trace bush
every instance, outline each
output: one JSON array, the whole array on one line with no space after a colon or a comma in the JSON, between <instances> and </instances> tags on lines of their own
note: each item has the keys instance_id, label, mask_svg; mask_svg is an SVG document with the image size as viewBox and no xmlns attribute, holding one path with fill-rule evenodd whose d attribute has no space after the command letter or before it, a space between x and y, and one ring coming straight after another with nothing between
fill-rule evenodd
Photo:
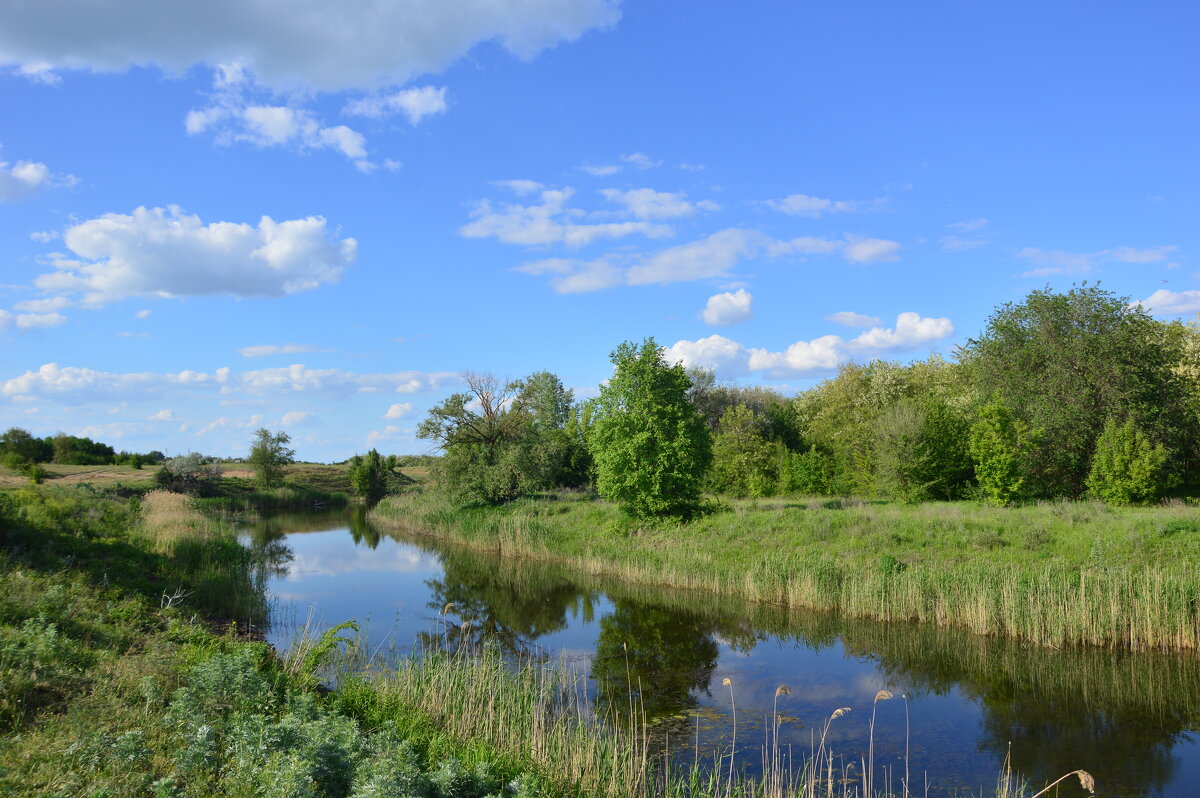
<instances>
[{"instance_id":1,"label":"bush","mask_svg":"<svg viewBox=\"0 0 1200 798\"><path fill-rule=\"evenodd\" d=\"M726 409L719 420L713 442L713 463L711 477L713 486L716 491L739 497L760 497L772 492L778 482L774 447L765 437L762 423L746 405L740 404Z\"/></svg>"},{"instance_id":2,"label":"bush","mask_svg":"<svg viewBox=\"0 0 1200 798\"><path fill-rule=\"evenodd\" d=\"M1025 424L1014 419L1007 406L998 396L980 409L976 420L971 427L969 445L979 487L979 494L985 502L999 506L1006 506L1018 498L1025 487L1025 457L1032 446L1034 436Z\"/></svg>"},{"instance_id":3,"label":"bush","mask_svg":"<svg viewBox=\"0 0 1200 798\"><path fill-rule=\"evenodd\" d=\"M788 454L786 472L781 475L781 488L784 492L814 495L827 495L833 493L835 463L831 457L814 446L803 452L792 452Z\"/></svg>"},{"instance_id":4,"label":"bush","mask_svg":"<svg viewBox=\"0 0 1200 798\"><path fill-rule=\"evenodd\" d=\"M203 457L197 453L193 452L166 460L161 468L155 475L155 481L158 486L171 491L196 495L211 493L215 488L221 476L220 467L215 463L207 463Z\"/></svg>"},{"instance_id":5,"label":"bush","mask_svg":"<svg viewBox=\"0 0 1200 798\"><path fill-rule=\"evenodd\" d=\"M1130 418L1120 425L1110 418L1098 439L1086 485L1092 495L1110 505L1124 505L1150 502L1156 499L1164 488L1168 454L1164 446L1153 442Z\"/></svg>"},{"instance_id":6,"label":"bush","mask_svg":"<svg viewBox=\"0 0 1200 798\"><path fill-rule=\"evenodd\" d=\"M388 475L390 471L384 459L375 449L371 449L366 455L356 455L350 460L349 471L349 479L354 495L364 498L371 503L378 502L387 492Z\"/></svg>"}]
</instances>

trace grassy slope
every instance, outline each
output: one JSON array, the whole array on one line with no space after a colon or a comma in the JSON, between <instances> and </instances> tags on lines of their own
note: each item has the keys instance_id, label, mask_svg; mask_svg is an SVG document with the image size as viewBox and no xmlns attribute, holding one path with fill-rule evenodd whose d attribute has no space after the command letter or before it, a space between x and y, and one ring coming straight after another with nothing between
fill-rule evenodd
<instances>
[{"instance_id":1,"label":"grassy slope","mask_svg":"<svg viewBox=\"0 0 1200 798\"><path fill-rule=\"evenodd\" d=\"M477 547L561 562L586 572L611 575L630 581L737 595L748 599L816 609L833 609L855 617L954 624L979 633L1014 637L1049 646L1082 643L1144 649L1200 649L1200 514L1189 506L1115 509L1092 503L1060 502L1013 508L987 508L965 503L934 503L917 506L813 500L736 502L731 509L675 528L635 528L611 505L578 495L541 497L500 508L452 508L432 492L389 498L371 516L386 526L453 539Z\"/></svg>"}]
</instances>

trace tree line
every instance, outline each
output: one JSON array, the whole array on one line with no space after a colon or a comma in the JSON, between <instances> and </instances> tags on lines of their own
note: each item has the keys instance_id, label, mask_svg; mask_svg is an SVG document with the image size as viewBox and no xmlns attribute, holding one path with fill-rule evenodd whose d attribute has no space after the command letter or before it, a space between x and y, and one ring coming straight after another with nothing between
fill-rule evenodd
<instances>
[{"instance_id":1,"label":"tree line","mask_svg":"<svg viewBox=\"0 0 1200 798\"><path fill-rule=\"evenodd\" d=\"M1158 322L1139 306L1094 284L1083 283L1063 293L1045 289L994 309L983 330L945 359L937 355L909 364L880 360L842 365L836 376L791 397L768 388L722 384L711 371L668 363L654 339L622 343L612 354L614 373L595 398L579 403L556 375L543 371L510 383L482 374L465 374L467 388L436 405L418 428L418 437L434 442L442 452L433 469L438 482L459 503L499 504L545 489L591 487L635 516L685 518L703 510L706 492L741 497L799 494L878 496L909 502L971 498L999 506L1036 498L1090 496L1115 504L1144 503L1197 486L1200 457L1200 323Z\"/></svg>"}]
</instances>

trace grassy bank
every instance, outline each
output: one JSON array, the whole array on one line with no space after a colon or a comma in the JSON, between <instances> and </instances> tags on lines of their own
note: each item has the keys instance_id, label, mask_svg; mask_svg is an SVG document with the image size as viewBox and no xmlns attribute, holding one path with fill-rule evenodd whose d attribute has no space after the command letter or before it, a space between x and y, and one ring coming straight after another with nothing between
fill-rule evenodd
<instances>
[{"instance_id":1,"label":"grassy bank","mask_svg":"<svg viewBox=\"0 0 1200 798\"><path fill-rule=\"evenodd\" d=\"M499 553L562 563L578 571L668 587L733 595L753 601L838 612L851 617L957 626L975 633L1009 637L1051 647L1083 644L1133 649L1194 650L1200 647L1200 513L1187 505L1118 509L1085 502L1054 502L1014 508L988 508L962 502L912 506L835 500L748 501L682 526L637 529L612 506L580 494L551 495L498 508L454 508L435 492L412 493L381 502L370 517L384 527L439 537Z\"/></svg>"}]
</instances>

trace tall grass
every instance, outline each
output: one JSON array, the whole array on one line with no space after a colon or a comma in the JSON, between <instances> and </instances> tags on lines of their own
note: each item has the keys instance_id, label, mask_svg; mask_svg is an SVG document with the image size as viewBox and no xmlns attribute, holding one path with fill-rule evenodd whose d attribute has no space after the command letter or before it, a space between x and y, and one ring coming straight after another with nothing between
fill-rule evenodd
<instances>
[{"instance_id":1,"label":"tall grass","mask_svg":"<svg viewBox=\"0 0 1200 798\"><path fill-rule=\"evenodd\" d=\"M632 529L610 505L576 498L533 501L498 510L453 508L434 492L387 499L370 516L384 527L448 539L501 554L562 563L580 572L669 587L734 595L754 601L821 610L889 622L916 621L1057 647L1082 644L1130 649L1200 650L1200 523L1193 509L1166 507L1116 513L1088 504L1057 504L1006 511L960 504L919 507L785 503L738 505L731 511L672 528Z\"/></svg>"}]
</instances>

